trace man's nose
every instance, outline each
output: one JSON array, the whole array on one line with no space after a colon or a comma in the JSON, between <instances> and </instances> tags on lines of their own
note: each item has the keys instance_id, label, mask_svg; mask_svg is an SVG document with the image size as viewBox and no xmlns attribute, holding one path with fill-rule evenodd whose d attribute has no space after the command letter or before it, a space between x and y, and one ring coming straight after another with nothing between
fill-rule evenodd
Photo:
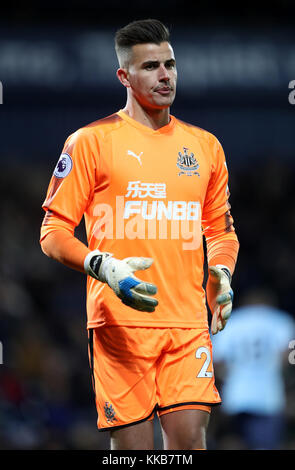
<instances>
[{"instance_id":1,"label":"man's nose","mask_svg":"<svg viewBox=\"0 0 295 470\"><path fill-rule=\"evenodd\" d=\"M169 81L170 78L168 72L167 68L163 65L160 65L159 70L159 81L165 81L165 82Z\"/></svg>"}]
</instances>

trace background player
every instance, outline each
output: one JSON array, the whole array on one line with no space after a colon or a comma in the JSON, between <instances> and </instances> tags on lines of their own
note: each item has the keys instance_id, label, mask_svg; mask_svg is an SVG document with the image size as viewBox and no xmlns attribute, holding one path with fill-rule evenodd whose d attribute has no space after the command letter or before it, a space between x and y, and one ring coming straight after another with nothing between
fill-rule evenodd
<instances>
[{"instance_id":1,"label":"background player","mask_svg":"<svg viewBox=\"0 0 295 470\"><path fill-rule=\"evenodd\" d=\"M230 425L228 430L240 438L239 448L256 449L279 449L284 440L285 434L286 392L285 388L287 376L286 372L288 364L289 342L294 338L295 326L292 317L286 312L278 308L277 300L274 292L263 288L255 288L246 292L241 300L240 306L234 310L230 323L221 334L213 337L214 357L217 373L222 382L223 402L222 412L226 422L229 417Z\"/></svg>"},{"instance_id":2,"label":"background player","mask_svg":"<svg viewBox=\"0 0 295 470\"><path fill-rule=\"evenodd\" d=\"M231 276L234 270L239 246L229 209L228 175L223 150L217 139L210 133L180 121L169 113L175 97L177 77L176 63L167 28L157 20L144 20L131 23L116 33L116 50L120 66L116 74L127 91L127 102L123 110L78 130L68 138L51 180L43 207L46 211L41 231L41 246L46 254L70 267L87 273L87 325L89 332L90 356L98 415L98 429L111 431L111 445L113 449L153 449L153 414L158 411L163 432L164 447L168 449L206 448L206 430L212 405L219 404L221 400L215 386L203 280L203 258L202 233L206 236L209 273L207 297L213 316L211 327L213 334L224 328L232 307ZM74 237L74 231L84 214L89 247ZM144 269L140 280L132 274L138 269Z\"/></svg>"}]
</instances>

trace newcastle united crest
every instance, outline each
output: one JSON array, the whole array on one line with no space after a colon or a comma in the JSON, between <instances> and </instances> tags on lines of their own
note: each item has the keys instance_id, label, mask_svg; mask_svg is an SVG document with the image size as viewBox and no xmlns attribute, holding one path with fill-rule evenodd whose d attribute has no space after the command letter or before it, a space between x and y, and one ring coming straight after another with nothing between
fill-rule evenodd
<instances>
[{"instance_id":1,"label":"newcastle united crest","mask_svg":"<svg viewBox=\"0 0 295 470\"><path fill-rule=\"evenodd\" d=\"M109 402L105 402L104 408L105 416L107 420L107 422L114 423L112 422L117 421L117 418L114 416L116 415L115 411L113 407Z\"/></svg>"},{"instance_id":2,"label":"newcastle united crest","mask_svg":"<svg viewBox=\"0 0 295 470\"><path fill-rule=\"evenodd\" d=\"M193 153L188 154L190 153L188 152L189 148L183 147L183 149L184 153L178 152L177 167L181 170L178 174L179 176L181 175L185 175L190 176L195 175L200 176L200 175L197 170L199 167L199 165Z\"/></svg>"}]
</instances>

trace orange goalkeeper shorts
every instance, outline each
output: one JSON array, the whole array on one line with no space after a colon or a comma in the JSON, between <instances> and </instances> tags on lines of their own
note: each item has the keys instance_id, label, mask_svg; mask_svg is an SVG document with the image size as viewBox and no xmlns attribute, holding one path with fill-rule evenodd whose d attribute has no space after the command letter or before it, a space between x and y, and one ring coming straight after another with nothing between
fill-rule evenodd
<instances>
[{"instance_id":1,"label":"orange goalkeeper shorts","mask_svg":"<svg viewBox=\"0 0 295 470\"><path fill-rule=\"evenodd\" d=\"M89 355L98 416L97 425L99 430L109 430L141 422L145 420L153 419L155 411L160 415L182 409L200 409L210 412L212 405L220 404L221 400L215 385L212 361L212 346L208 329L158 328L108 326L89 330Z\"/></svg>"}]
</instances>

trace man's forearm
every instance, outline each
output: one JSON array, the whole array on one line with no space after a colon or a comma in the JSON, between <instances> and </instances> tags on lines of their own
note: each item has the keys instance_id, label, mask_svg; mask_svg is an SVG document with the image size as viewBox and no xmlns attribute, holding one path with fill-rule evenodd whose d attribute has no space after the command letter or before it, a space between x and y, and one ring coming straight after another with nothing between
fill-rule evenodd
<instances>
[{"instance_id":1,"label":"man's forearm","mask_svg":"<svg viewBox=\"0 0 295 470\"><path fill-rule=\"evenodd\" d=\"M235 267L237 259L239 248L239 243L237 239L229 238L223 238L223 239L207 242L207 256L209 265L223 265L229 268L231 274L233 274Z\"/></svg>"},{"instance_id":2,"label":"man's forearm","mask_svg":"<svg viewBox=\"0 0 295 470\"><path fill-rule=\"evenodd\" d=\"M49 257L73 269L84 272L84 262L85 258L90 251L86 245L66 230L59 229L48 233L41 242L42 251Z\"/></svg>"},{"instance_id":3,"label":"man's forearm","mask_svg":"<svg viewBox=\"0 0 295 470\"><path fill-rule=\"evenodd\" d=\"M41 248L46 255L73 269L83 272L102 282L107 283L124 304L132 308L142 311L153 312L159 301L152 297L156 294L157 290L155 285L141 280L134 276L135 271L149 268L154 260L149 258L139 257L130 257L122 260L118 260L112 257L112 254L106 253L101 253L97 250L91 251L79 240L67 230L57 229L48 233L41 241ZM96 271L95 266L98 268Z\"/></svg>"}]
</instances>

